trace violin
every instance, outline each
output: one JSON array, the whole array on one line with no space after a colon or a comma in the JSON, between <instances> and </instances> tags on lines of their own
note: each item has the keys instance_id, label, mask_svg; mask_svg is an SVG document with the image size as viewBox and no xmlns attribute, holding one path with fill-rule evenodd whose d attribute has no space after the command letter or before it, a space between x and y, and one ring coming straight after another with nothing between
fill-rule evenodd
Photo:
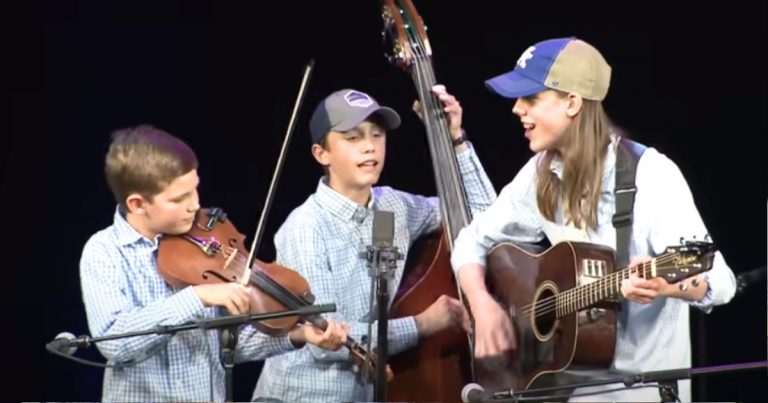
<instances>
[{"instance_id":1,"label":"violin","mask_svg":"<svg viewBox=\"0 0 768 403\"><path fill-rule=\"evenodd\" d=\"M191 230L182 235L164 235L158 244L157 263L160 273L168 284L175 287L224 282L235 282L248 286L250 290L250 313L262 313L296 309L314 304L314 297L305 278L295 271L276 263L268 263L255 259L253 266L247 266L248 252L244 245L245 236L239 232L221 208L200 209ZM255 322L257 330L272 336L284 335L300 323L310 323L324 331L329 324L319 313L302 317L293 316ZM345 345L351 353L354 361L363 368L364 376L372 376L375 372L375 355L370 354L363 345L348 336ZM390 381L394 375L387 367L387 377Z\"/></svg>"},{"instance_id":2,"label":"violin","mask_svg":"<svg viewBox=\"0 0 768 403\"><path fill-rule=\"evenodd\" d=\"M166 235L161 238L158 248L157 261L159 271L167 283L176 288L192 285L226 282L236 282L250 287L250 313L274 312L314 304L314 298L307 282L300 274L282 265L255 260L253 268L246 267L248 252L244 245L245 236L238 231L221 208L199 209L192 229L183 235ZM255 325L259 331L272 336L282 336L295 327L301 319L297 316L291 316L263 321L256 321ZM327 327L327 322L321 317L316 318L305 318L323 330Z\"/></svg>"}]
</instances>

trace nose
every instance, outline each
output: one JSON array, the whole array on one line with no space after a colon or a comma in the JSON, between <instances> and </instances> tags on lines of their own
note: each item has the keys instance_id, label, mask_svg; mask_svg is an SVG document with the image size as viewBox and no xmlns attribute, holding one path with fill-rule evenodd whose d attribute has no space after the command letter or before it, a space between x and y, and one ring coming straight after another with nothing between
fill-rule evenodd
<instances>
[{"instance_id":1,"label":"nose","mask_svg":"<svg viewBox=\"0 0 768 403\"><path fill-rule=\"evenodd\" d=\"M363 152L368 153L375 151L375 140L374 136L370 135L365 135L362 141Z\"/></svg>"},{"instance_id":2,"label":"nose","mask_svg":"<svg viewBox=\"0 0 768 403\"><path fill-rule=\"evenodd\" d=\"M518 116L523 116L525 113L525 105L524 101L519 98L518 98L513 106L512 111L512 113Z\"/></svg>"},{"instance_id":3,"label":"nose","mask_svg":"<svg viewBox=\"0 0 768 403\"><path fill-rule=\"evenodd\" d=\"M196 190L195 192L192 199L190 204L188 207L188 211L192 213L197 212L200 208L199 199L199 195Z\"/></svg>"}]
</instances>

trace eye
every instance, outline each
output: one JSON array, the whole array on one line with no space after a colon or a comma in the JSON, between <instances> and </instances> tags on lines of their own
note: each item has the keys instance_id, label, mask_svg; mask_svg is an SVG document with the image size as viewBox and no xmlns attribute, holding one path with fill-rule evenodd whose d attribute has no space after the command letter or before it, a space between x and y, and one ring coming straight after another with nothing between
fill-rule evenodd
<instances>
[{"instance_id":1,"label":"eye","mask_svg":"<svg viewBox=\"0 0 768 403\"><path fill-rule=\"evenodd\" d=\"M171 198L171 202L176 203L178 203L177 204L182 202L189 198L191 195L191 193L186 193L182 195L172 199Z\"/></svg>"}]
</instances>

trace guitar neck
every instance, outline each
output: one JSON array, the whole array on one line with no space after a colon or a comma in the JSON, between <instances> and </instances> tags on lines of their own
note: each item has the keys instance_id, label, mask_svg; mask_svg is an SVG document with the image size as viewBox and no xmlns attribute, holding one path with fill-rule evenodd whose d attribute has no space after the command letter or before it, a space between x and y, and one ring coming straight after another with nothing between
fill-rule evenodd
<instances>
[{"instance_id":1,"label":"guitar neck","mask_svg":"<svg viewBox=\"0 0 768 403\"><path fill-rule=\"evenodd\" d=\"M663 254L657 257L633 267L624 268L609 275L604 276L590 283L575 287L559 294L557 298L557 316L560 317L586 309L599 303L614 298L620 294L622 280L629 278L633 273L637 273L638 277L646 279L657 277L657 265L661 262L667 262L680 254L672 252Z\"/></svg>"}]
</instances>

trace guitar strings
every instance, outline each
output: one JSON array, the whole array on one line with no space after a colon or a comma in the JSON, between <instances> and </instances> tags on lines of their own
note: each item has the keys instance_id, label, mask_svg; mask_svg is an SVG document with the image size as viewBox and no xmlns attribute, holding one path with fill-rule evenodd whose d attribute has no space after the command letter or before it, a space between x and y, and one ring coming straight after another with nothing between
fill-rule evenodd
<instances>
[{"instance_id":1,"label":"guitar strings","mask_svg":"<svg viewBox=\"0 0 768 403\"><path fill-rule=\"evenodd\" d=\"M555 308L553 308L558 302L560 307L564 306L573 305L584 301L583 296L591 296L595 288L603 287L608 283L614 283L615 280L628 278L627 274L631 274L633 270L641 272L644 279L647 275L652 262L643 262L638 266L622 269L593 283L578 287L550 297L540 300L538 304L528 304L523 307L523 312L527 314L535 307L537 312L537 316L540 316L551 313ZM663 264L676 258L679 253L668 254L656 259L658 264Z\"/></svg>"},{"instance_id":2,"label":"guitar strings","mask_svg":"<svg viewBox=\"0 0 768 403\"><path fill-rule=\"evenodd\" d=\"M600 299L601 296L611 294L614 290L605 290L606 286L620 286L620 280L627 278L634 272L639 272L643 278L647 278L651 271L654 261L640 263L638 266L626 268L604 277L592 283L581 286L543 299L535 303L524 305L522 311L528 317L532 311L536 310L536 317L547 315L557 310L564 311L562 317L564 314L573 313L568 308L573 308L572 311L578 311L578 306L583 304L587 306L592 303L589 299ZM674 252L655 259L655 261L658 271L660 266L675 260L682 255L678 252Z\"/></svg>"}]
</instances>

